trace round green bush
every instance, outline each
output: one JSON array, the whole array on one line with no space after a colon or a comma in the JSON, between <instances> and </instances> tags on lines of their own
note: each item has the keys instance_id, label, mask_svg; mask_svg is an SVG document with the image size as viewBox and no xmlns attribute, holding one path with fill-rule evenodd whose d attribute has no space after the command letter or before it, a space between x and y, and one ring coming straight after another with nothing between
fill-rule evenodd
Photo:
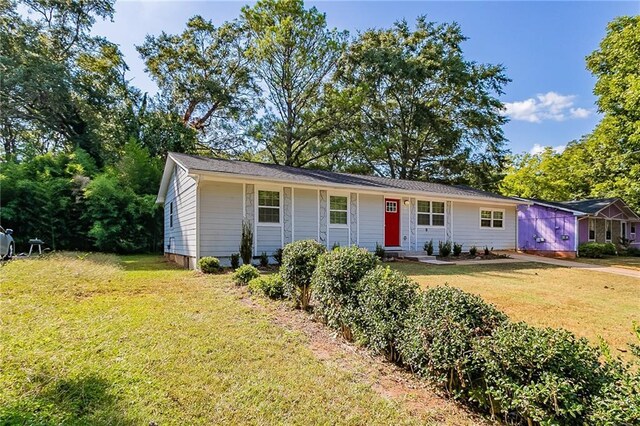
<instances>
[{"instance_id":1,"label":"round green bush","mask_svg":"<svg viewBox=\"0 0 640 426\"><path fill-rule=\"evenodd\" d=\"M361 291L358 297L359 310L355 328L356 338L376 353L382 353L391 361L399 361L397 349L397 340L404 325L409 308L415 301L418 295L418 285L402 273L386 267L378 266L363 277L359 284Z\"/></svg>"},{"instance_id":2,"label":"round green bush","mask_svg":"<svg viewBox=\"0 0 640 426\"><path fill-rule=\"evenodd\" d=\"M260 272L254 266L250 265L242 265L233 273L232 277L234 282L238 285L244 285L248 284L251 280L256 278L260 276Z\"/></svg>"},{"instance_id":3,"label":"round green bush","mask_svg":"<svg viewBox=\"0 0 640 426\"><path fill-rule=\"evenodd\" d=\"M507 320L506 315L484 301L479 297L448 286L438 286L427 290L417 298L416 302L411 305L405 323L398 340L398 351L404 363L413 371L426 376L445 387L449 392L457 392L468 386L474 378L471 368L473 339L490 335L494 329Z\"/></svg>"},{"instance_id":4,"label":"round green bush","mask_svg":"<svg viewBox=\"0 0 640 426\"><path fill-rule=\"evenodd\" d=\"M301 309L307 309L311 295L311 279L319 258L322 254L326 252L326 247L314 240L299 240L285 246L282 257L282 263L280 271L285 284L285 291L296 303Z\"/></svg>"},{"instance_id":5,"label":"round green bush","mask_svg":"<svg viewBox=\"0 0 640 426\"><path fill-rule=\"evenodd\" d=\"M374 254L363 248L353 247L339 247L321 256L313 276L312 283L314 290L314 296L318 303L317 308L330 327L341 330L345 338L351 339L351 331L357 310L359 289L358 284L365 274L375 268L378 260Z\"/></svg>"},{"instance_id":6,"label":"round green bush","mask_svg":"<svg viewBox=\"0 0 640 426\"><path fill-rule=\"evenodd\" d=\"M218 273L221 269L219 260L215 257L203 257L199 259L198 264L199 269L204 273L210 274L213 273Z\"/></svg>"},{"instance_id":7,"label":"round green bush","mask_svg":"<svg viewBox=\"0 0 640 426\"><path fill-rule=\"evenodd\" d=\"M477 393L474 398L482 405L492 408L493 412L515 420L514 423L559 424L569 424L582 425L592 398L599 393L605 378L599 359L599 351L592 347L585 338L578 338L566 330L533 327L523 323L507 323L496 329L490 337L476 341L474 351L474 362L482 377L482 391Z\"/></svg>"},{"instance_id":8,"label":"round green bush","mask_svg":"<svg viewBox=\"0 0 640 426\"><path fill-rule=\"evenodd\" d=\"M285 296L284 287L284 282L280 274L270 274L272 275L262 276L251 280L248 285L249 289L252 293L257 293L273 299L281 299Z\"/></svg>"},{"instance_id":9,"label":"round green bush","mask_svg":"<svg viewBox=\"0 0 640 426\"><path fill-rule=\"evenodd\" d=\"M590 242L581 244L578 248L578 254L580 257L591 258L601 258L607 255L613 256L617 255L617 250L614 244L610 243L602 243Z\"/></svg>"}]
</instances>

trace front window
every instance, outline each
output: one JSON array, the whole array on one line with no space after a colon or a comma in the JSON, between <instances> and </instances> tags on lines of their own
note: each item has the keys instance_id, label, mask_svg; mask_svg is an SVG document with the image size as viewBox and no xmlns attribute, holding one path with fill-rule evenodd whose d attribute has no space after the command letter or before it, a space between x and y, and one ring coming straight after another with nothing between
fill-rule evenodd
<instances>
[{"instance_id":1,"label":"front window","mask_svg":"<svg viewBox=\"0 0 640 426\"><path fill-rule=\"evenodd\" d=\"M480 224L481 228L497 228L504 229L504 210L482 209L480 211Z\"/></svg>"},{"instance_id":2,"label":"front window","mask_svg":"<svg viewBox=\"0 0 640 426\"><path fill-rule=\"evenodd\" d=\"M445 206L444 202L426 201L419 200L417 203L417 211L418 215L417 222L419 226L444 226L445 218Z\"/></svg>"},{"instance_id":3,"label":"front window","mask_svg":"<svg viewBox=\"0 0 640 426\"><path fill-rule=\"evenodd\" d=\"M611 241L612 233L612 221L610 220L606 220L606 224L605 239L607 241Z\"/></svg>"},{"instance_id":4,"label":"front window","mask_svg":"<svg viewBox=\"0 0 640 426\"><path fill-rule=\"evenodd\" d=\"M170 202L169 222L170 229L171 228L173 227L173 220L174 206L173 202Z\"/></svg>"},{"instance_id":5,"label":"front window","mask_svg":"<svg viewBox=\"0 0 640 426\"><path fill-rule=\"evenodd\" d=\"M280 193L277 191L258 191L258 223L280 223Z\"/></svg>"},{"instance_id":6,"label":"front window","mask_svg":"<svg viewBox=\"0 0 640 426\"><path fill-rule=\"evenodd\" d=\"M330 196L330 224L335 225L347 225L348 221L348 201L346 196Z\"/></svg>"},{"instance_id":7,"label":"front window","mask_svg":"<svg viewBox=\"0 0 640 426\"><path fill-rule=\"evenodd\" d=\"M636 235L636 226L637 225L634 224L630 225L630 235L631 239L634 239Z\"/></svg>"},{"instance_id":8,"label":"front window","mask_svg":"<svg viewBox=\"0 0 640 426\"><path fill-rule=\"evenodd\" d=\"M589 241L595 241L595 220L593 219L589 219L589 235L588 237Z\"/></svg>"}]
</instances>

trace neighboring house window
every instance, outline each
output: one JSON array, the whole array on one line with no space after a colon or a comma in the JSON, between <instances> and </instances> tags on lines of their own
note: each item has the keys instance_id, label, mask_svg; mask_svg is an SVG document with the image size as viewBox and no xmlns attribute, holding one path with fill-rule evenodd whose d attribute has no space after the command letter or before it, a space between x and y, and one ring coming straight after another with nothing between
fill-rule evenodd
<instances>
[{"instance_id":1,"label":"neighboring house window","mask_svg":"<svg viewBox=\"0 0 640 426\"><path fill-rule=\"evenodd\" d=\"M173 226L173 220L174 206L173 202L170 202L169 222L170 228L174 227Z\"/></svg>"},{"instance_id":2,"label":"neighboring house window","mask_svg":"<svg viewBox=\"0 0 640 426\"><path fill-rule=\"evenodd\" d=\"M589 227L588 240L591 241L595 241L595 219L589 219Z\"/></svg>"},{"instance_id":3,"label":"neighboring house window","mask_svg":"<svg viewBox=\"0 0 640 426\"><path fill-rule=\"evenodd\" d=\"M481 228L504 228L504 210L484 209L480 209L480 224Z\"/></svg>"},{"instance_id":4,"label":"neighboring house window","mask_svg":"<svg viewBox=\"0 0 640 426\"><path fill-rule=\"evenodd\" d=\"M605 240L607 241L611 241L612 233L612 221L610 220L606 220L605 223L606 223Z\"/></svg>"},{"instance_id":5,"label":"neighboring house window","mask_svg":"<svg viewBox=\"0 0 640 426\"><path fill-rule=\"evenodd\" d=\"M417 221L418 225L423 226L444 226L445 222L445 202L425 201L418 200L417 205L417 212L418 216Z\"/></svg>"},{"instance_id":6,"label":"neighboring house window","mask_svg":"<svg viewBox=\"0 0 640 426\"><path fill-rule=\"evenodd\" d=\"M636 226L635 224L631 224L630 227L630 237L631 239L635 239L636 235Z\"/></svg>"},{"instance_id":7,"label":"neighboring house window","mask_svg":"<svg viewBox=\"0 0 640 426\"><path fill-rule=\"evenodd\" d=\"M277 191L258 191L258 223L273 223L277 224L280 223L280 193Z\"/></svg>"},{"instance_id":8,"label":"neighboring house window","mask_svg":"<svg viewBox=\"0 0 640 426\"><path fill-rule=\"evenodd\" d=\"M627 223L625 222L621 222L621 237L624 239L628 238L627 237Z\"/></svg>"},{"instance_id":9,"label":"neighboring house window","mask_svg":"<svg viewBox=\"0 0 640 426\"><path fill-rule=\"evenodd\" d=\"M348 221L348 200L346 196L330 196L330 224L335 225L347 225Z\"/></svg>"}]
</instances>

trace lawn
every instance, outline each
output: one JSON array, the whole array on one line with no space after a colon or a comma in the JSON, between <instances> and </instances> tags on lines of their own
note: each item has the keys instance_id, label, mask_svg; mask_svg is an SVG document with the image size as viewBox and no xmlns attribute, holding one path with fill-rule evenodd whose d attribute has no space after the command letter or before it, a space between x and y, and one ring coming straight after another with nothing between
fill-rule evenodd
<instances>
[{"instance_id":1,"label":"lawn","mask_svg":"<svg viewBox=\"0 0 640 426\"><path fill-rule=\"evenodd\" d=\"M592 264L622 268L636 270L640 271L640 257L622 256L613 256L600 259L580 258L574 259L578 262Z\"/></svg>"},{"instance_id":2,"label":"lawn","mask_svg":"<svg viewBox=\"0 0 640 426\"><path fill-rule=\"evenodd\" d=\"M333 366L316 357L301 333L290 331L274 323L267 312L252 307L231 288L229 275L209 276L175 268L158 257L127 257L120 259L107 255L80 256L68 254L52 256L41 260L17 260L0 267L0 424L107 424L112 425L229 424L423 424L436 421L410 413L407 407L375 391L359 372ZM454 419L437 419L438 423L457 423Z\"/></svg>"},{"instance_id":3,"label":"lawn","mask_svg":"<svg viewBox=\"0 0 640 426\"><path fill-rule=\"evenodd\" d=\"M626 344L635 342L630 329L633 321L640 321L640 279L597 272L531 263L522 263L458 266L432 266L411 262L397 262L393 267L408 274L423 287L448 284L479 295L505 312L514 320L522 320L534 325L566 328L578 335L586 337L596 343L601 335L613 348L626 349Z\"/></svg>"}]
</instances>

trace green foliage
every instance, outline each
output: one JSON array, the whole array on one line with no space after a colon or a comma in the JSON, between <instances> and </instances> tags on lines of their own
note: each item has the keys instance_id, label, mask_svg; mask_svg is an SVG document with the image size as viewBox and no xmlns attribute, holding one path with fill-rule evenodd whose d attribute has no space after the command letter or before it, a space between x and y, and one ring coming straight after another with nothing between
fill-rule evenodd
<instances>
[{"instance_id":1,"label":"green foliage","mask_svg":"<svg viewBox=\"0 0 640 426\"><path fill-rule=\"evenodd\" d=\"M487 247L489 246L485 246L484 251L484 255L487 256L491 254L491 252L489 248Z\"/></svg>"},{"instance_id":2,"label":"green foliage","mask_svg":"<svg viewBox=\"0 0 640 426\"><path fill-rule=\"evenodd\" d=\"M331 251L332 249L332 251L337 249L341 247L340 246L339 242L336 241L332 246Z\"/></svg>"},{"instance_id":3,"label":"green foliage","mask_svg":"<svg viewBox=\"0 0 640 426\"><path fill-rule=\"evenodd\" d=\"M474 245L475 246L471 246L469 250L469 254L472 256L476 256L478 251L477 247Z\"/></svg>"},{"instance_id":4,"label":"green foliage","mask_svg":"<svg viewBox=\"0 0 640 426\"><path fill-rule=\"evenodd\" d=\"M239 267L240 263L240 254L238 253L232 253L230 257L231 268L234 270L235 270Z\"/></svg>"},{"instance_id":5,"label":"green foliage","mask_svg":"<svg viewBox=\"0 0 640 426\"><path fill-rule=\"evenodd\" d=\"M427 289L409 309L407 320L398 338L398 349L404 363L413 371L425 376L442 385L450 392L459 392L469 389L479 377L473 366L472 349L476 339L491 335L495 328L507 320L504 314L485 302L479 297L448 286Z\"/></svg>"},{"instance_id":6,"label":"green foliage","mask_svg":"<svg viewBox=\"0 0 640 426\"><path fill-rule=\"evenodd\" d=\"M433 255L434 248L433 239L432 239L427 242L426 241L423 248L427 253L429 256Z\"/></svg>"},{"instance_id":7,"label":"green foliage","mask_svg":"<svg viewBox=\"0 0 640 426\"><path fill-rule=\"evenodd\" d=\"M454 242L453 245L453 255L457 257L462 253L462 244L459 244Z\"/></svg>"},{"instance_id":8,"label":"green foliage","mask_svg":"<svg viewBox=\"0 0 640 426\"><path fill-rule=\"evenodd\" d=\"M281 247L274 251L273 256L273 257L275 260L277 265L279 266L282 264L283 250Z\"/></svg>"},{"instance_id":9,"label":"green foliage","mask_svg":"<svg viewBox=\"0 0 640 426\"><path fill-rule=\"evenodd\" d=\"M522 323L510 323L496 329L490 337L476 340L474 351L474 362L482 377L482 389L478 389L475 396L482 405L489 406L493 413L502 414L505 418L513 418L520 422L525 420L543 424L569 424L582 425L592 397L599 394L604 378L598 358L599 352L583 338L579 339L567 331L548 328L535 328Z\"/></svg>"},{"instance_id":10,"label":"green foliage","mask_svg":"<svg viewBox=\"0 0 640 426\"><path fill-rule=\"evenodd\" d=\"M237 269L236 269L232 276L233 281L238 285L246 285L252 280L260 276L260 272L252 265L248 264L244 264Z\"/></svg>"},{"instance_id":11,"label":"green foliage","mask_svg":"<svg viewBox=\"0 0 640 426\"><path fill-rule=\"evenodd\" d=\"M617 250L614 244L610 243L605 243L588 242L579 245L578 250L578 254L580 257L593 258L602 258L606 255L617 255Z\"/></svg>"},{"instance_id":12,"label":"green foliage","mask_svg":"<svg viewBox=\"0 0 640 426\"><path fill-rule=\"evenodd\" d=\"M441 257L448 257L451 253L451 249L452 249L450 241L445 242L439 241L438 245L439 249L439 251L438 255Z\"/></svg>"},{"instance_id":13,"label":"green foliage","mask_svg":"<svg viewBox=\"0 0 640 426\"><path fill-rule=\"evenodd\" d=\"M355 334L358 340L377 353L383 353L390 361L399 361L399 356L397 348L397 341L403 328L410 307L415 301L418 295L418 285L401 273L386 267L377 266L363 277L359 284L358 304L359 308L355 329Z\"/></svg>"},{"instance_id":14,"label":"green foliage","mask_svg":"<svg viewBox=\"0 0 640 426\"><path fill-rule=\"evenodd\" d=\"M287 294L294 299L298 307L302 309L308 309L312 291L311 286L311 280L320 256L327 251L325 246L314 240L299 240L286 245L283 251L283 258L280 272L284 280Z\"/></svg>"},{"instance_id":15,"label":"green foliage","mask_svg":"<svg viewBox=\"0 0 640 426\"><path fill-rule=\"evenodd\" d=\"M208 274L212 274L220 272L221 270L219 259L215 257L203 257L198 260L198 268L204 273Z\"/></svg>"},{"instance_id":16,"label":"green foliage","mask_svg":"<svg viewBox=\"0 0 640 426\"><path fill-rule=\"evenodd\" d=\"M248 283L249 290L253 293L261 294L272 299L282 299L285 295L284 280L280 274L272 274L270 275L262 276L253 279Z\"/></svg>"},{"instance_id":17,"label":"green foliage","mask_svg":"<svg viewBox=\"0 0 640 426\"><path fill-rule=\"evenodd\" d=\"M378 243L376 243L375 254L376 257L381 260L384 260L386 252L383 246Z\"/></svg>"},{"instance_id":18,"label":"green foliage","mask_svg":"<svg viewBox=\"0 0 640 426\"><path fill-rule=\"evenodd\" d=\"M267 267L269 264L269 257L267 253L266 252L262 252L259 259L260 263L260 266L265 267Z\"/></svg>"},{"instance_id":19,"label":"green foliage","mask_svg":"<svg viewBox=\"0 0 640 426\"><path fill-rule=\"evenodd\" d=\"M252 260L253 254L253 230L249 222L243 220L242 224L242 228L241 239L239 250L244 265L250 265Z\"/></svg>"},{"instance_id":20,"label":"green foliage","mask_svg":"<svg viewBox=\"0 0 640 426\"><path fill-rule=\"evenodd\" d=\"M318 302L318 309L327 322L329 326L342 332L345 338L350 340L352 336L352 328L358 311L358 294L361 289L358 283L365 274L375 268L377 264L377 258L366 249L353 246L335 249L322 255L317 264L312 281L315 297Z\"/></svg>"}]
</instances>

